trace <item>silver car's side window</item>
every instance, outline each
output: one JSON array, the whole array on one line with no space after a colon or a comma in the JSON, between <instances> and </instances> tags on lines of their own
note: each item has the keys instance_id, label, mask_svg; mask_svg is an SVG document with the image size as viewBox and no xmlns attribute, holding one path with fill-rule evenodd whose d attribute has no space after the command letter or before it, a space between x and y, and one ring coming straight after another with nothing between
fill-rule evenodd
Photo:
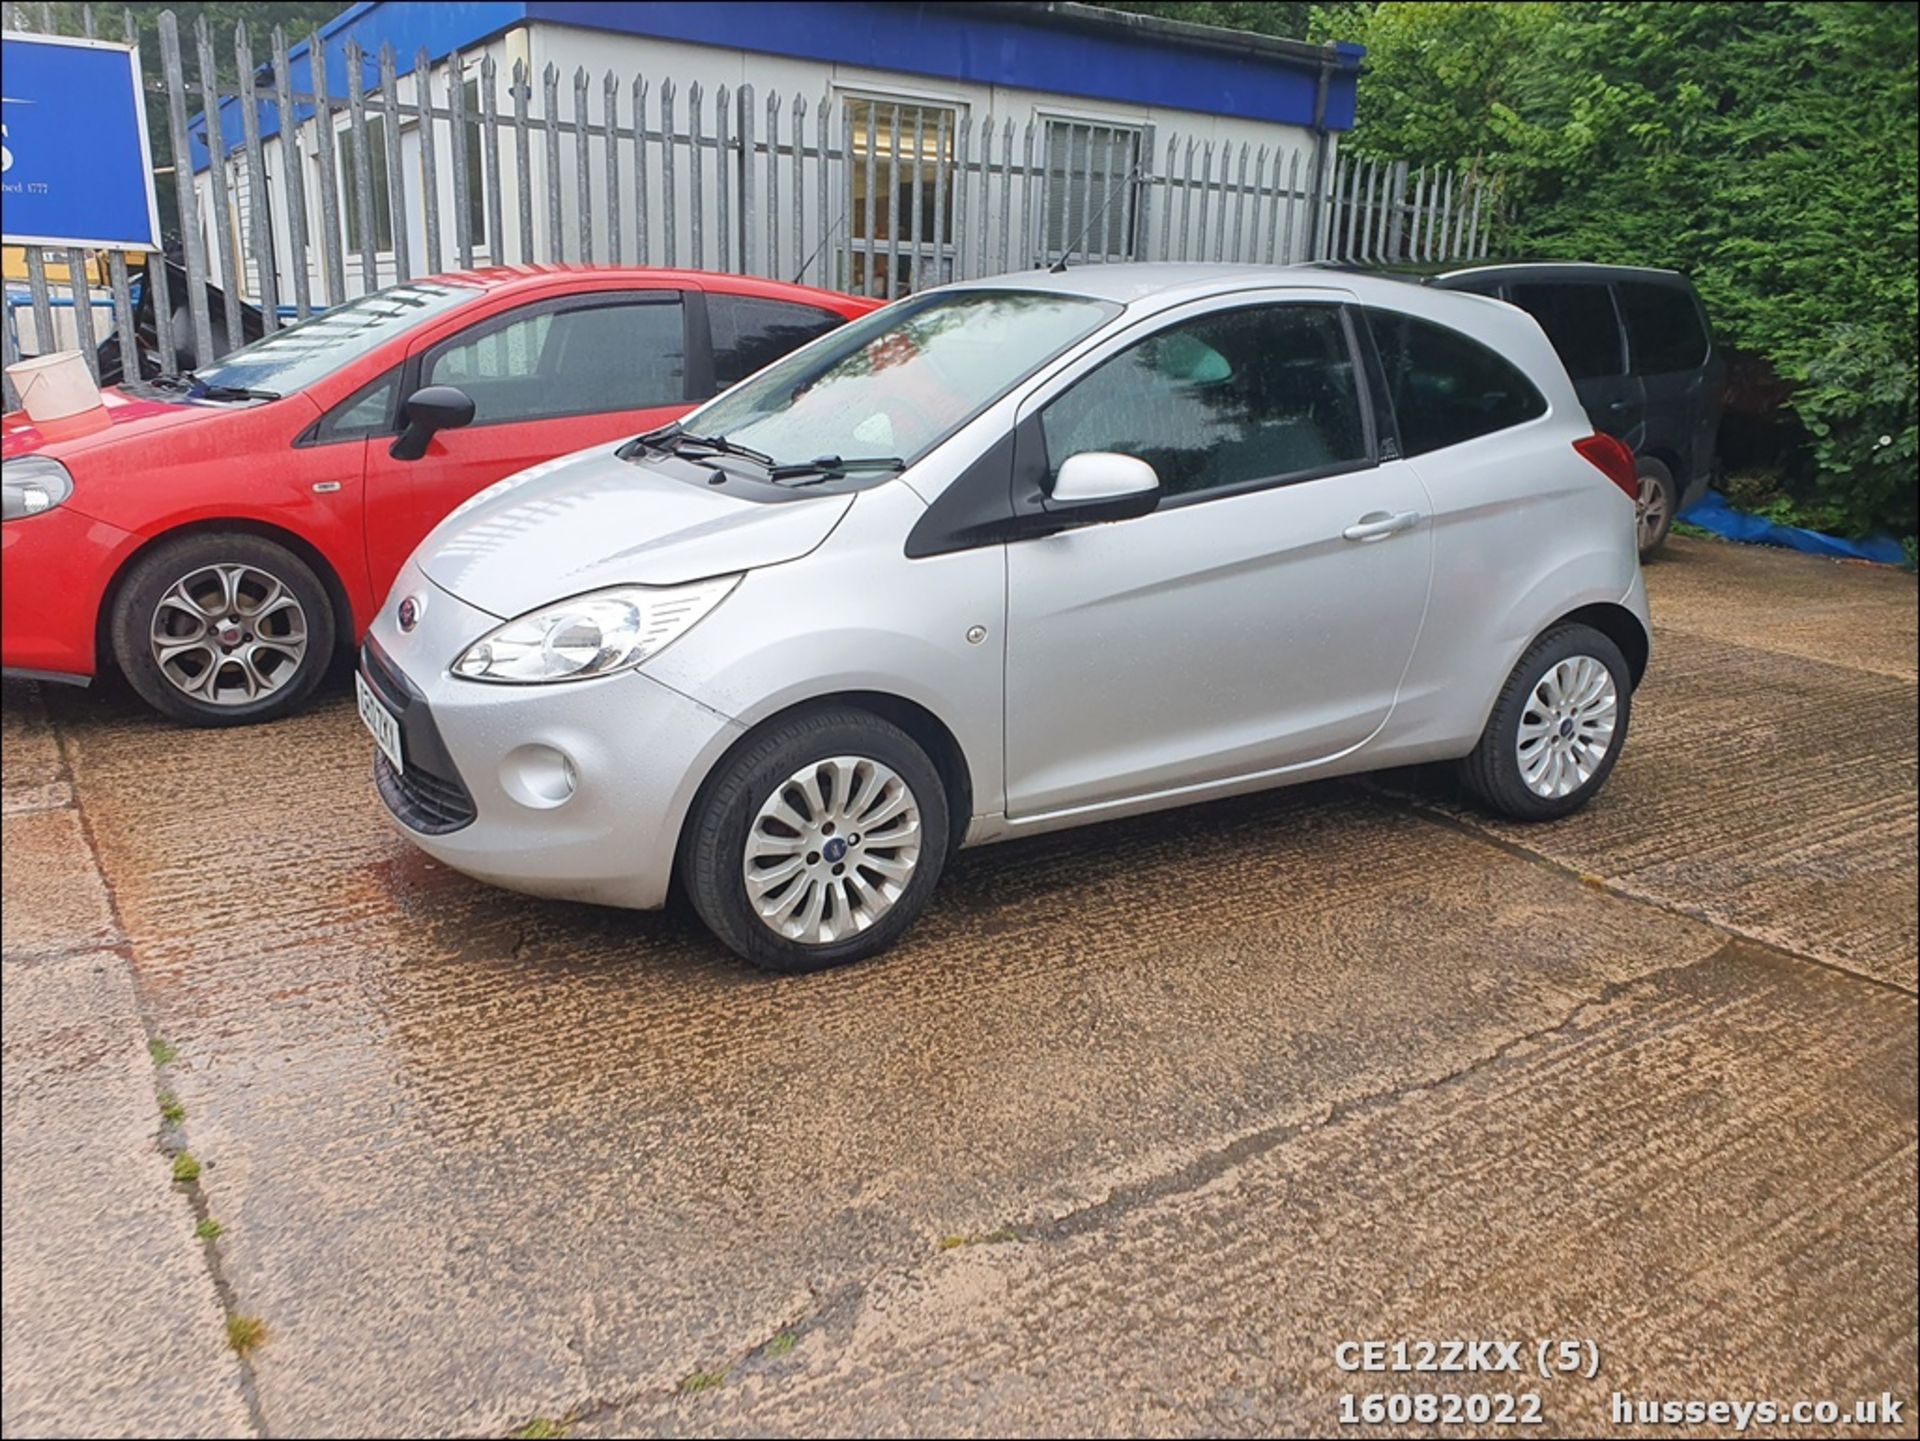
<instances>
[{"instance_id":1,"label":"silver car's side window","mask_svg":"<svg viewBox=\"0 0 1920 1441\"><path fill-rule=\"evenodd\" d=\"M1366 311L1397 425L1401 450L1410 458L1532 420L1548 412L1547 402L1536 386L1512 364L1484 344L1446 326L1395 311L1369 307Z\"/></svg>"},{"instance_id":2,"label":"silver car's side window","mask_svg":"<svg viewBox=\"0 0 1920 1441\"><path fill-rule=\"evenodd\" d=\"M1367 430L1353 353L1338 306L1318 303L1285 303L1251 306L1192 317L1147 337L1110 358L1046 406L1041 416L1050 482L1068 457L1088 451L1112 451L1145 460L1155 468L1166 498L1201 496L1338 470L1368 462Z\"/></svg>"}]
</instances>

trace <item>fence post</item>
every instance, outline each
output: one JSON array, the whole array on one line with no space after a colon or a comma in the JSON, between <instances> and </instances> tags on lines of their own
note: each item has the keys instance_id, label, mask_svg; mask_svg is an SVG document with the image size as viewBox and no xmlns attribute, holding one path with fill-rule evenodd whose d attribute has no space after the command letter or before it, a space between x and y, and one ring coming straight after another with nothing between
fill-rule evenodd
<instances>
[{"instance_id":1,"label":"fence post","mask_svg":"<svg viewBox=\"0 0 1920 1441\"><path fill-rule=\"evenodd\" d=\"M222 125L216 64L208 25L204 15L196 19L195 38L202 86L203 116L209 156L208 177L224 297L226 351L240 347L244 338L239 300L241 290L227 184L227 152ZM214 358L210 355L198 360L201 365Z\"/></svg>"},{"instance_id":2,"label":"fence post","mask_svg":"<svg viewBox=\"0 0 1920 1441\"><path fill-rule=\"evenodd\" d=\"M208 364L213 358L210 312L206 291L208 276L187 127L184 67L176 19L171 11L163 11L160 18L162 63L168 90L169 128L174 164L175 187L188 289L186 300L194 339L193 358L195 364ZM162 353L162 369L172 370L178 362L176 353ZM149 270L160 270L164 287L164 261ZM156 289L156 302L163 292Z\"/></svg>"},{"instance_id":3,"label":"fence post","mask_svg":"<svg viewBox=\"0 0 1920 1441\"><path fill-rule=\"evenodd\" d=\"M431 58L426 46L417 49L413 76L417 134L420 138L420 150L427 274L436 274L445 269L441 234L439 197L437 125L434 116Z\"/></svg>"},{"instance_id":4,"label":"fence post","mask_svg":"<svg viewBox=\"0 0 1920 1441\"><path fill-rule=\"evenodd\" d=\"M689 84L687 93L688 117L689 235L691 263L696 269L705 267L704 201L704 132L702 108L703 87L696 81Z\"/></svg>"},{"instance_id":5,"label":"fence post","mask_svg":"<svg viewBox=\"0 0 1920 1441\"><path fill-rule=\"evenodd\" d=\"M279 328L277 262L271 238L269 195L265 172L265 158L260 129L251 42L244 22L235 22L234 43L247 170L248 237L259 280L259 299L266 334Z\"/></svg>"},{"instance_id":6,"label":"fence post","mask_svg":"<svg viewBox=\"0 0 1920 1441\"><path fill-rule=\"evenodd\" d=\"M673 115L673 100L676 88L670 77L664 77L659 86L662 115L662 188L663 252L664 264L671 269L676 263L677 237L675 167L675 123Z\"/></svg>"},{"instance_id":7,"label":"fence post","mask_svg":"<svg viewBox=\"0 0 1920 1441\"><path fill-rule=\"evenodd\" d=\"M583 264L595 263L591 191L590 128L588 111L589 75L583 66L579 66L574 78L573 113L576 203L579 240L578 257Z\"/></svg>"},{"instance_id":8,"label":"fence post","mask_svg":"<svg viewBox=\"0 0 1920 1441\"><path fill-rule=\"evenodd\" d=\"M636 263L643 266L649 264L648 215L648 169L646 153L647 137L645 113L645 102L648 86L643 76L637 74L632 83L635 147L634 173L635 187L635 201Z\"/></svg>"},{"instance_id":9,"label":"fence post","mask_svg":"<svg viewBox=\"0 0 1920 1441\"><path fill-rule=\"evenodd\" d=\"M779 163L779 98L777 92L769 92L767 99L767 164L766 183L767 241L765 274L776 279L780 273L779 233L780 213L778 167ZM797 239L801 225L796 221L795 233ZM799 128L795 125L796 142Z\"/></svg>"},{"instance_id":10,"label":"fence post","mask_svg":"<svg viewBox=\"0 0 1920 1441\"><path fill-rule=\"evenodd\" d=\"M501 162L497 88L498 66L491 52L483 55L480 70L480 88L483 164L484 207L487 225L485 240L490 261L497 265L505 263L504 217L501 190Z\"/></svg>"},{"instance_id":11,"label":"fence post","mask_svg":"<svg viewBox=\"0 0 1920 1441\"><path fill-rule=\"evenodd\" d=\"M956 127L954 171L955 175L951 225L954 255L953 278L959 280L967 278L967 206L971 181L970 170L970 145L973 123L970 116L963 116Z\"/></svg>"},{"instance_id":12,"label":"fence post","mask_svg":"<svg viewBox=\"0 0 1920 1441\"><path fill-rule=\"evenodd\" d=\"M924 147L924 110L916 108L913 155L911 171L912 198L910 210L909 241L911 254L909 260L910 288L916 290L926 287L925 274L922 264L924 232L923 227L922 158Z\"/></svg>"},{"instance_id":13,"label":"fence post","mask_svg":"<svg viewBox=\"0 0 1920 1441\"><path fill-rule=\"evenodd\" d=\"M281 186L287 221L288 252L297 319L305 320L311 312L311 294L309 270L304 158L300 149L296 110L292 97L287 41L283 27L275 26L272 35L272 58L279 125Z\"/></svg>"},{"instance_id":14,"label":"fence post","mask_svg":"<svg viewBox=\"0 0 1920 1441\"><path fill-rule=\"evenodd\" d=\"M620 186L618 106L619 88L615 73L609 69L603 77L603 116L605 131L605 179L608 211L606 224L610 265L621 265L623 253L622 212Z\"/></svg>"},{"instance_id":15,"label":"fence post","mask_svg":"<svg viewBox=\"0 0 1920 1441\"><path fill-rule=\"evenodd\" d=\"M474 261L465 88L464 58L456 51L448 57L447 71L451 183L453 202L453 229L456 261L460 269L471 269ZM436 189L428 198L429 211L438 213L438 193ZM433 134L430 120L422 119L422 134Z\"/></svg>"},{"instance_id":16,"label":"fence post","mask_svg":"<svg viewBox=\"0 0 1920 1441\"><path fill-rule=\"evenodd\" d=\"M510 86L513 103L516 185L516 207L518 238L517 263L526 264L534 260L531 146L528 118L532 74L528 62L515 59ZM495 258L504 261L504 237L500 243L501 253Z\"/></svg>"},{"instance_id":17,"label":"fence post","mask_svg":"<svg viewBox=\"0 0 1920 1441\"><path fill-rule=\"evenodd\" d=\"M738 180L740 207L738 236L739 274L756 274L754 262L757 213L754 173L756 156L754 102L754 92L751 84L743 84L736 93L735 101L739 149Z\"/></svg>"},{"instance_id":18,"label":"fence post","mask_svg":"<svg viewBox=\"0 0 1920 1441\"><path fill-rule=\"evenodd\" d=\"M715 93L716 115L715 169L716 225L718 260L717 269L723 272L731 271L731 230L730 199L732 184L729 172L732 132L732 110L728 86L722 84Z\"/></svg>"},{"instance_id":19,"label":"fence post","mask_svg":"<svg viewBox=\"0 0 1920 1441\"><path fill-rule=\"evenodd\" d=\"M1151 122L1141 129L1137 150L1138 170L1132 182L1134 191L1132 208L1133 214L1131 232L1125 237L1126 253L1129 259L1152 259L1152 255L1145 253L1150 247L1156 142L1156 128Z\"/></svg>"},{"instance_id":20,"label":"fence post","mask_svg":"<svg viewBox=\"0 0 1920 1441\"><path fill-rule=\"evenodd\" d=\"M890 108L886 189L888 197L887 246L888 260L885 294L889 301L898 297L899 222L900 128L901 117L900 106L895 104ZM871 129L869 135L870 149L873 145Z\"/></svg>"},{"instance_id":21,"label":"fence post","mask_svg":"<svg viewBox=\"0 0 1920 1441\"><path fill-rule=\"evenodd\" d=\"M368 140L364 102L363 71L364 57L356 41L350 38L345 48L348 88L349 149L354 161L353 215L358 220L360 265L363 291L368 292L378 288L377 271L377 237L371 175L371 148Z\"/></svg>"},{"instance_id":22,"label":"fence post","mask_svg":"<svg viewBox=\"0 0 1920 1441\"><path fill-rule=\"evenodd\" d=\"M388 194L396 280L404 284L411 279L409 212L406 203L405 169L401 162L401 145L395 56L390 42L383 42L379 56L379 66L383 123L383 149L386 156Z\"/></svg>"},{"instance_id":23,"label":"fence post","mask_svg":"<svg viewBox=\"0 0 1920 1441\"><path fill-rule=\"evenodd\" d=\"M542 118L545 155L548 234L546 247L548 260L556 264L564 260L564 244L558 113L558 69L550 60L543 72L543 111Z\"/></svg>"},{"instance_id":24,"label":"fence post","mask_svg":"<svg viewBox=\"0 0 1920 1441\"><path fill-rule=\"evenodd\" d=\"M342 199L337 179L337 141L331 104L326 49L317 28L311 33L309 41L309 61L315 100L315 146L319 172L322 254L327 304L340 304L345 298L345 274L341 209Z\"/></svg>"}]
</instances>

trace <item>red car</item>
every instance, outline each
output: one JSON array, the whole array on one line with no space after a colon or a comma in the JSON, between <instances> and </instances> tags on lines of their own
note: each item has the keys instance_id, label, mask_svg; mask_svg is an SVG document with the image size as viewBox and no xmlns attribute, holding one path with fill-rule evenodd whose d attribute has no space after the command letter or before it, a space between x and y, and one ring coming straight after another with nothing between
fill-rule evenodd
<instances>
[{"instance_id":1,"label":"red car","mask_svg":"<svg viewBox=\"0 0 1920 1441\"><path fill-rule=\"evenodd\" d=\"M8 675L85 683L111 663L154 708L183 721L221 725L275 718L306 700L335 657L358 642L403 561L438 520L484 486L540 461L656 428L803 343L876 307L866 299L748 277L666 270L527 266L442 275L354 299L224 356L205 369L107 390L103 409L37 426L20 412L0 420L5 516L0 528L0 659Z\"/></svg>"}]
</instances>

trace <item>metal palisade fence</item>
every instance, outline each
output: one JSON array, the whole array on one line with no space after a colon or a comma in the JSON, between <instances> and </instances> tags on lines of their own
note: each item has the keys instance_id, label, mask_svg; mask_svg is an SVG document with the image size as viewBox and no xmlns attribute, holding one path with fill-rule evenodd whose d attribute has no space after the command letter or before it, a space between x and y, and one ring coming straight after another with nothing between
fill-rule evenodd
<instances>
[{"instance_id":1,"label":"metal palisade fence","mask_svg":"<svg viewBox=\"0 0 1920 1441\"><path fill-rule=\"evenodd\" d=\"M750 273L890 298L927 285L1056 261L1179 260L1287 264L1312 260L1391 264L1484 256L1498 203L1494 185L1473 168L1428 170L1338 154L1307 131L1275 126L1272 143L1222 141L1159 127L992 113L832 90L818 97L678 82L671 76L530 72L525 62L416 55L405 68L389 46L373 55L334 40L346 83L333 94L326 64L308 64L278 29L263 65L242 25L228 41L240 84L223 78L204 17L185 36L170 10L158 18L158 55L141 56L157 151L174 169L185 296L170 296L166 267L83 252L28 250L26 296L8 294L5 357L71 345L88 354L107 330L130 335L136 286L151 285L159 356L215 356L243 342L240 307L215 312L208 285L260 307L268 330L385 284L459 267L535 262L659 265ZM51 28L47 7L6 5L7 29ZM305 54L327 53L315 33Z\"/></svg>"}]
</instances>

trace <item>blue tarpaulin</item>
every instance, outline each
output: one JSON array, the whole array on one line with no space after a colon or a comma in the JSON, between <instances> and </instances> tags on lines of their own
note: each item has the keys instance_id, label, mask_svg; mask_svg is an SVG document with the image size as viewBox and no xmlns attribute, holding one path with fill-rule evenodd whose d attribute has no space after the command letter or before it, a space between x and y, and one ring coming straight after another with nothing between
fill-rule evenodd
<instances>
[{"instance_id":1,"label":"blue tarpaulin","mask_svg":"<svg viewBox=\"0 0 1920 1441\"><path fill-rule=\"evenodd\" d=\"M1727 539L1744 543L1773 545L1822 556L1863 560L1892 565L1904 564L1904 550L1898 541L1884 535L1864 540L1848 540L1804 528L1788 526L1734 509L1719 492L1711 491L1677 517L1678 522L1693 525Z\"/></svg>"}]
</instances>

